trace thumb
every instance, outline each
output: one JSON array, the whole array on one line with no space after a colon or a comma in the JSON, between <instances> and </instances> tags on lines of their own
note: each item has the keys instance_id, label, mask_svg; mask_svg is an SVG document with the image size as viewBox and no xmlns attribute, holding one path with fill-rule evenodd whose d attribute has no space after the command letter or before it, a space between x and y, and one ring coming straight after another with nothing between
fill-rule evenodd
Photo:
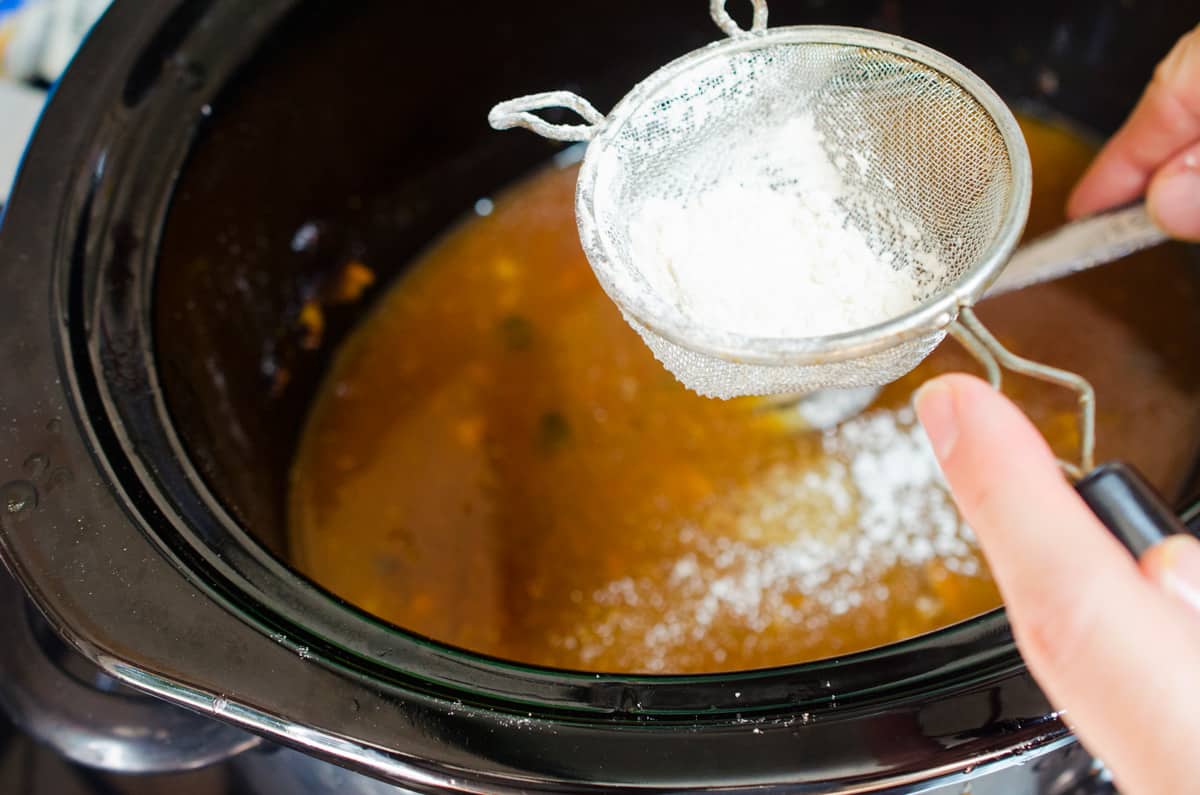
<instances>
[{"instance_id":1,"label":"thumb","mask_svg":"<svg viewBox=\"0 0 1200 795\"><path fill-rule=\"evenodd\" d=\"M1200 242L1200 143L1197 143L1173 158L1156 173L1148 189L1147 202L1149 212L1157 225L1170 236L1182 240Z\"/></svg>"}]
</instances>

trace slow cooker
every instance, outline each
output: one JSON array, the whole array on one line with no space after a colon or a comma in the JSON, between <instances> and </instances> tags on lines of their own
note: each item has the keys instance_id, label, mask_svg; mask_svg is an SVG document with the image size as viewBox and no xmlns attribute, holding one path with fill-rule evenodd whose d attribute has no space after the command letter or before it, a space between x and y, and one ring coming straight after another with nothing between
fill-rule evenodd
<instances>
[{"instance_id":1,"label":"slow cooker","mask_svg":"<svg viewBox=\"0 0 1200 795\"><path fill-rule=\"evenodd\" d=\"M3 701L25 727L85 763L117 770L183 769L240 759L270 790L529 792L533 791L1072 792L1094 777L1093 764L1023 667L1002 610L873 651L784 668L705 676L630 676L533 668L450 648L374 619L289 568L283 506L289 465L308 404L337 342L369 307L370 300L333 312L320 350L307 350L292 330L296 311L347 253L367 251L385 283L472 203L552 157L555 149L530 137L494 135L484 119L495 100L552 85L585 93L604 108L656 65L716 38L705 3L696 0L424 4L363 0L119 0L95 28L54 93L30 146L0 230L0 357L8 373L0 387L0 547L5 562L37 610L25 616L10 585L7 654ZM1011 3L970 8L950 1L774 2L773 24L848 24L889 30L943 50L976 70L1014 104L1033 103L1104 134L1119 124L1169 45L1195 22L1200 5L1169 2ZM38 660L57 666L62 703L35 696ZM312 246L295 244L300 229L317 230Z\"/></svg>"}]
</instances>

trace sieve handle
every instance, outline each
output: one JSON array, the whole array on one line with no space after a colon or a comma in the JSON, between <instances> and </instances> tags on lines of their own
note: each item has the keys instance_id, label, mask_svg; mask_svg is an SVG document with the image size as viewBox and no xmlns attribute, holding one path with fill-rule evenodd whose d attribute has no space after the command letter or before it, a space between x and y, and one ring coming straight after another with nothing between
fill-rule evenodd
<instances>
[{"instance_id":1,"label":"sieve handle","mask_svg":"<svg viewBox=\"0 0 1200 795\"><path fill-rule=\"evenodd\" d=\"M1168 506L1161 497L1131 465L1118 462L1111 462L1098 467L1076 484L1076 490L1104 525L1138 558L1151 548L1171 535L1189 532L1178 516Z\"/></svg>"},{"instance_id":2,"label":"sieve handle","mask_svg":"<svg viewBox=\"0 0 1200 795\"><path fill-rule=\"evenodd\" d=\"M959 312L959 316L950 326L949 333L984 366L989 381L995 389L1000 390L1002 386L1002 371L1006 370L1072 390L1077 397L1080 446L1078 463L1060 460L1061 467L1074 480L1078 480L1093 469L1095 445L1095 392L1090 382L1075 373L1021 357L1006 349L978 318L970 307L962 306Z\"/></svg>"},{"instance_id":3,"label":"sieve handle","mask_svg":"<svg viewBox=\"0 0 1200 795\"><path fill-rule=\"evenodd\" d=\"M1019 248L988 292L989 297L1067 276L1077 272L1108 263L1148 247L1164 242L1168 237L1152 221L1143 202L1088 217L1067 224Z\"/></svg>"},{"instance_id":4,"label":"sieve handle","mask_svg":"<svg viewBox=\"0 0 1200 795\"><path fill-rule=\"evenodd\" d=\"M736 38L763 33L766 29L768 21L768 9L766 0L751 0L753 7L753 20L749 30L741 28L728 12L726 8L728 0L712 0L710 8L711 16L718 27L730 37Z\"/></svg>"},{"instance_id":5,"label":"sieve handle","mask_svg":"<svg viewBox=\"0 0 1200 795\"><path fill-rule=\"evenodd\" d=\"M1093 468L1095 441L1095 392L1088 381L1077 374L1019 357L1002 346L969 307L962 307L959 318L950 326L950 333L983 365L994 388L1001 389L1002 368L1071 389L1078 394L1080 437L1080 464L1060 460L1062 468L1075 482L1075 489L1108 530L1138 559L1149 549L1169 536L1188 531L1183 523L1157 493L1134 468L1124 463L1112 462Z\"/></svg>"},{"instance_id":6,"label":"sieve handle","mask_svg":"<svg viewBox=\"0 0 1200 795\"><path fill-rule=\"evenodd\" d=\"M497 104L488 115L489 124L496 130L505 130L520 127L527 129L547 139L574 142L590 140L596 136L606 121L606 117L585 99L569 91L552 91L519 97ZM580 116L588 124L552 124L534 113L550 109L568 109Z\"/></svg>"}]
</instances>

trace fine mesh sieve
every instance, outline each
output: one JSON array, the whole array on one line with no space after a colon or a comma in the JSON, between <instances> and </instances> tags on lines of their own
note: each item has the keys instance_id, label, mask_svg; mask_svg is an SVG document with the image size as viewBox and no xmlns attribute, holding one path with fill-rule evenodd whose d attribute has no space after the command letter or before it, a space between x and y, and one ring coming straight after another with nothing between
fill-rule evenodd
<instances>
[{"instance_id":1,"label":"fine mesh sieve","mask_svg":"<svg viewBox=\"0 0 1200 795\"><path fill-rule=\"evenodd\" d=\"M683 56L642 81L606 116L569 91L530 95L496 105L488 119L497 130L521 126L554 140L589 141L578 181L576 212L583 248L602 286L658 358L685 386L710 397L781 394L884 385L912 371L950 332L978 357L999 386L1000 365L1076 389L1081 397L1083 469L1091 469L1093 412L1091 387L1076 375L1022 360L1002 348L969 309L998 276L1016 246L1028 214L1032 186L1029 153L1018 124L1004 102L976 75L937 51L891 35L853 28L808 26L767 29L766 0L754 0L754 23L742 31L726 12L724 0L712 0L712 18L731 37ZM670 200L686 210L704 193L731 181L782 192L798 190L811 163L789 153L788 123L801 116L811 119L844 187L838 202L883 266L909 271L918 292L913 310L866 327L832 335L794 338L745 336L696 321L664 287L663 276L632 255L631 224L647 201ZM563 107L581 115L585 125L550 124L534 112Z\"/></svg>"}]
</instances>

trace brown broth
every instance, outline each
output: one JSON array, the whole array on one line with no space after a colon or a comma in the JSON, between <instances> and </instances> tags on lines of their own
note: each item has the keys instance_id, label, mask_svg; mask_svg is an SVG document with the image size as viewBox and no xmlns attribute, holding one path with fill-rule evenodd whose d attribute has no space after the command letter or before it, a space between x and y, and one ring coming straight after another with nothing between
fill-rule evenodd
<instances>
[{"instance_id":1,"label":"brown broth","mask_svg":"<svg viewBox=\"0 0 1200 795\"><path fill-rule=\"evenodd\" d=\"M501 196L488 217L471 217L430 250L343 347L312 411L292 474L290 525L295 565L323 586L384 619L445 643L526 663L615 672L710 672L787 664L874 647L967 619L1000 604L993 580L943 488L913 457L919 435L907 404L913 388L935 372L977 368L951 341L910 376L887 388L866 415L827 435L804 429L790 413L765 411L757 400L711 401L686 391L658 364L597 285L579 246L573 212L574 168L538 173ZM1162 489L1174 489L1192 459L1200 424L1197 286L1182 248L1165 247L1109 268L985 303L979 314L1015 351L1084 373L1098 388L1100 454L1134 460ZM1035 193L1029 234L1060 224L1066 195L1094 149L1062 128L1023 118L1034 161ZM1015 380L1008 388L1065 456L1077 438L1070 394Z\"/></svg>"}]
</instances>

